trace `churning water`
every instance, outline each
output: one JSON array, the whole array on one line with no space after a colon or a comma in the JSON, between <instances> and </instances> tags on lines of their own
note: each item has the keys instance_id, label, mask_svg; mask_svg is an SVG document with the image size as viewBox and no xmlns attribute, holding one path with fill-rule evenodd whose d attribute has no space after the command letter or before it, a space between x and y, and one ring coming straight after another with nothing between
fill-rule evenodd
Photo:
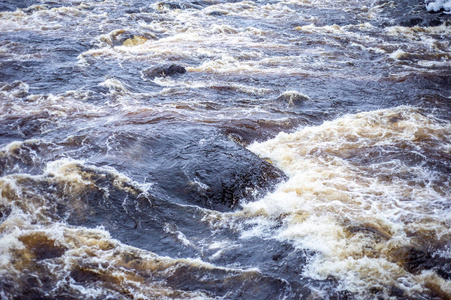
<instances>
[{"instance_id":1,"label":"churning water","mask_svg":"<svg viewBox=\"0 0 451 300\"><path fill-rule=\"evenodd\" d=\"M230 1L59 0L0 0L0 299L451 299L451 1L318 0Z\"/></svg>"}]
</instances>

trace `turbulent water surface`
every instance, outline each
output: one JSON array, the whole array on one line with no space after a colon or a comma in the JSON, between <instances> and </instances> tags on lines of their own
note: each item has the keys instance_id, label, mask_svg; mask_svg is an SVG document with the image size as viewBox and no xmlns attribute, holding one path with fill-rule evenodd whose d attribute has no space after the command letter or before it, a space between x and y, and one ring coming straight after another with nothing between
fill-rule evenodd
<instances>
[{"instance_id":1,"label":"turbulent water surface","mask_svg":"<svg viewBox=\"0 0 451 300\"><path fill-rule=\"evenodd\" d=\"M377 0L195 0L167 1L121 0L0 1L0 299L451 299L451 1Z\"/></svg>"}]
</instances>

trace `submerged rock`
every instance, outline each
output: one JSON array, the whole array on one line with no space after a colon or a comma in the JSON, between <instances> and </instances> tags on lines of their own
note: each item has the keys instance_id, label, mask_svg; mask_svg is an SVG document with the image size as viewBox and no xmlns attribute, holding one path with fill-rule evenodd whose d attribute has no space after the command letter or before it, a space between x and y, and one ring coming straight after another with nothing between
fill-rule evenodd
<instances>
[{"instance_id":1,"label":"submerged rock","mask_svg":"<svg viewBox=\"0 0 451 300\"><path fill-rule=\"evenodd\" d=\"M157 37L153 34L149 32L134 32L124 29L118 29L110 32L110 33L102 35L98 38L100 42L108 44L110 46L135 46L144 43L150 39L156 39Z\"/></svg>"},{"instance_id":2,"label":"submerged rock","mask_svg":"<svg viewBox=\"0 0 451 300\"><path fill-rule=\"evenodd\" d=\"M295 91L287 91L283 93L275 100L278 102L286 103L288 106L292 106L299 105L306 101L310 100L311 99L307 96L302 94Z\"/></svg>"},{"instance_id":3,"label":"submerged rock","mask_svg":"<svg viewBox=\"0 0 451 300\"><path fill-rule=\"evenodd\" d=\"M142 36L137 35L133 35L133 37L131 38L129 38L122 43L123 46L127 46L129 47L139 45L145 43L148 39Z\"/></svg>"},{"instance_id":4,"label":"submerged rock","mask_svg":"<svg viewBox=\"0 0 451 300\"><path fill-rule=\"evenodd\" d=\"M241 200L253 200L269 190L286 177L283 172L260 158L215 129L194 127L176 126L152 143L153 158L151 176L158 180L158 186L165 190L165 192L185 202L216 210L226 211L238 207Z\"/></svg>"}]
</instances>

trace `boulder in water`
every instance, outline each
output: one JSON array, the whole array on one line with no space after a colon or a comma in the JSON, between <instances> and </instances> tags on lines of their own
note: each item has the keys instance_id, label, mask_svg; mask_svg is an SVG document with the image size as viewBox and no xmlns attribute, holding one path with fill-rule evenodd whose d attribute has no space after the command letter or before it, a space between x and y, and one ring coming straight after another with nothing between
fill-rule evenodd
<instances>
[{"instance_id":1,"label":"boulder in water","mask_svg":"<svg viewBox=\"0 0 451 300\"><path fill-rule=\"evenodd\" d=\"M159 66L158 66L154 68L147 69L143 71L142 72L143 77L147 78L152 79L156 77L165 77L170 76L170 77L186 73L186 69L182 66L174 64L169 65Z\"/></svg>"}]
</instances>

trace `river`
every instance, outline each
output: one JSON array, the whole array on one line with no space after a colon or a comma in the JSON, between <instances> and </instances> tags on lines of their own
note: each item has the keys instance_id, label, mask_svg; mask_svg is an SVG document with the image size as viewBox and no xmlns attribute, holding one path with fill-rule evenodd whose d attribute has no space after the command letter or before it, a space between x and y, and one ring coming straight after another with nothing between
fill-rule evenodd
<instances>
[{"instance_id":1,"label":"river","mask_svg":"<svg viewBox=\"0 0 451 300\"><path fill-rule=\"evenodd\" d=\"M451 1L313 0L185 0L177 1L111 0L23 0L0 0L0 299L421 299L451 299Z\"/></svg>"}]
</instances>

